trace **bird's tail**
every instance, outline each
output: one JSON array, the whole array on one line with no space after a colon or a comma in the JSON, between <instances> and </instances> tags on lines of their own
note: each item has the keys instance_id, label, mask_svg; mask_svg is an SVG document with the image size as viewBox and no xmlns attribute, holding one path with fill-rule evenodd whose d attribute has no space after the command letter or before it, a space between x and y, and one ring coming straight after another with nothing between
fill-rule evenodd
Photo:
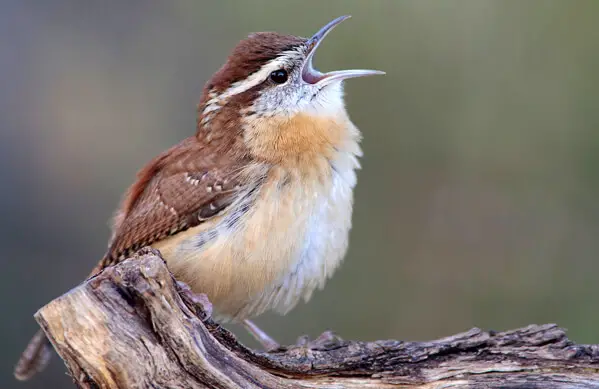
<instances>
[{"instance_id":1,"label":"bird's tail","mask_svg":"<svg viewBox=\"0 0 599 389\"><path fill-rule=\"evenodd\" d=\"M36 374L44 369L48 363L52 354L52 347L50 342L43 331L39 330L30 341L28 345L24 351L15 367L14 374L17 379L23 381L28 380Z\"/></svg>"}]
</instances>

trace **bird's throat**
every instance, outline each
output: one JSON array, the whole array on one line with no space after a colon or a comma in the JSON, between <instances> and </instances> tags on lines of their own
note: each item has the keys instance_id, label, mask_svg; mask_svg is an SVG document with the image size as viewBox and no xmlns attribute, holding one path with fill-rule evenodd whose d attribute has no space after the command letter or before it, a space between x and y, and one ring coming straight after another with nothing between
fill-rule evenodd
<instances>
[{"instance_id":1,"label":"bird's throat","mask_svg":"<svg viewBox=\"0 0 599 389\"><path fill-rule=\"evenodd\" d=\"M250 152L256 159L275 164L288 164L298 167L315 163L322 159L331 159L340 148L348 141L354 141L358 138L358 134L354 127L345 115L331 116L318 116L301 113L291 117L251 117L246 119L244 125L244 134L245 142Z\"/></svg>"}]
</instances>

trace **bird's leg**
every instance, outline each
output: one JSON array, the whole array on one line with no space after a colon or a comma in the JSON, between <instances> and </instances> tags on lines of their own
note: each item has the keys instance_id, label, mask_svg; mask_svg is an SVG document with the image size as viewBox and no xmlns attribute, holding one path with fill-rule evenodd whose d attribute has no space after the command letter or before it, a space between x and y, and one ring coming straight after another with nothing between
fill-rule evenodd
<instances>
[{"instance_id":1,"label":"bird's leg","mask_svg":"<svg viewBox=\"0 0 599 389\"><path fill-rule=\"evenodd\" d=\"M254 338L268 351L273 351L279 348L281 346L277 342L262 330L255 324L249 320L243 320L243 325Z\"/></svg>"}]
</instances>

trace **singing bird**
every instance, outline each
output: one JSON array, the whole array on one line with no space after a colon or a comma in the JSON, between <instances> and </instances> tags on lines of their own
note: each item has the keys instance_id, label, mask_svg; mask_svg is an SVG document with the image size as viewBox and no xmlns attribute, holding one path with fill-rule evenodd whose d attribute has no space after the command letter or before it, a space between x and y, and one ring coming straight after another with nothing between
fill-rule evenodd
<instances>
[{"instance_id":1,"label":"singing bird","mask_svg":"<svg viewBox=\"0 0 599 389\"><path fill-rule=\"evenodd\" d=\"M220 319L240 321L268 350L278 347L277 343L247 319L271 309L286 314L302 299L308 301L316 288L321 288L339 265L347 250L358 161L360 133L349 117L344 105L342 84L345 79L385 73L372 70L346 70L323 73L313 68L313 57L320 43L334 27L350 16L342 16L330 22L309 39L271 32L254 33L237 44L225 63L206 84L198 107L196 133L153 159L138 174L137 179L126 193L114 220L113 231L106 254L93 271L92 275L123 260L142 247L149 246L159 250L176 278L188 284L194 292L206 293ZM18 379L28 379L44 367L50 355L50 343L40 330L33 338L16 366L15 375Z\"/></svg>"}]
</instances>

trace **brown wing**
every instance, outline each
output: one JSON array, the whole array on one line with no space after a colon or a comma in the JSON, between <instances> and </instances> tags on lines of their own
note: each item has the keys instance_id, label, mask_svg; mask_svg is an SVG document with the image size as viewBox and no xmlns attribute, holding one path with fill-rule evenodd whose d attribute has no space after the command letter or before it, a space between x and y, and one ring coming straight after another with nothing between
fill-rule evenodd
<instances>
[{"instance_id":1,"label":"brown wing","mask_svg":"<svg viewBox=\"0 0 599 389\"><path fill-rule=\"evenodd\" d=\"M233 158L234 154L206 148L194 139L190 138L159 156L151 162L139 173L137 182L129 189L121 208L115 219L114 231L107 254L94 271L98 271L117 262L138 249L176 233L192 227L220 213L230 205L245 188L238 175L244 162L239 158Z\"/></svg>"},{"instance_id":2,"label":"brown wing","mask_svg":"<svg viewBox=\"0 0 599 389\"><path fill-rule=\"evenodd\" d=\"M189 138L157 157L139 172L137 180L130 188L116 217L108 252L95 268L89 276L95 275L105 267L114 264L131 252L177 232L192 227L221 212L236 199L240 193L247 193L246 185L239 178L239 171L248 162L243 160L243 150L235 150L235 145L225 139L205 146L194 137ZM41 330L34 337L21 357L15 369L15 375L18 379L26 380L45 367L50 355L51 345Z\"/></svg>"}]
</instances>

